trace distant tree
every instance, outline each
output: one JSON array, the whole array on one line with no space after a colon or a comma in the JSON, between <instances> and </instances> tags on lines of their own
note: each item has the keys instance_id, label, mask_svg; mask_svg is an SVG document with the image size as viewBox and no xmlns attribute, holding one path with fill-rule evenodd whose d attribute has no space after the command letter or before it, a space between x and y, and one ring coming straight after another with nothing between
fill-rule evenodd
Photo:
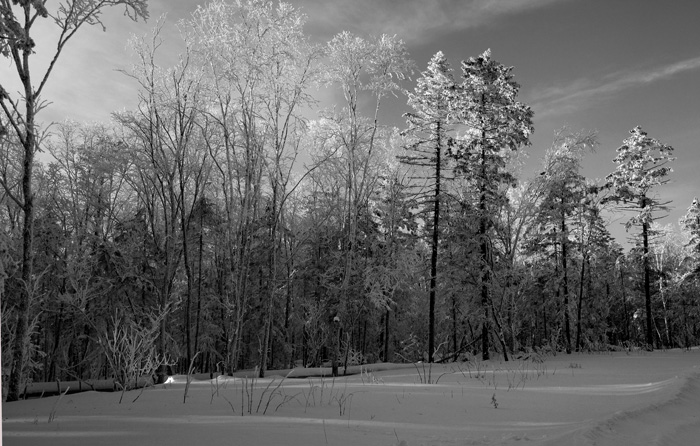
<instances>
[{"instance_id":1,"label":"distant tree","mask_svg":"<svg viewBox=\"0 0 700 446\"><path fill-rule=\"evenodd\" d=\"M512 75L512 67L506 67L491 58L491 51L487 50L481 55L462 62L462 83L457 86L453 105L457 121L467 129L454 146L450 147L450 156L456 160L455 170L463 175L473 183L475 201L474 205L478 218L478 241L480 248L480 288L482 311L482 356L484 360L489 359L489 341L491 306L489 292L491 281L491 247L490 236L496 211L506 199L505 188L515 183L515 177L507 167L512 152L530 143L529 137L533 130L532 120L533 112L528 106L515 100L520 87Z\"/></svg>"},{"instance_id":2,"label":"distant tree","mask_svg":"<svg viewBox=\"0 0 700 446\"><path fill-rule=\"evenodd\" d=\"M410 193L405 174L393 169L380 179L380 184L373 197L370 218L376 225L376 230L370 244L371 256L365 269L365 285L372 305L379 310L383 310L383 333L381 337L383 350L382 359L386 362L390 362L391 315L396 313L400 304L398 297L402 295L401 289L412 273L410 261L413 257L410 252L413 248L418 225L415 214L412 209L416 204Z\"/></svg>"},{"instance_id":3,"label":"distant tree","mask_svg":"<svg viewBox=\"0 0 700 446\"><path fill-rule=\"evenodd\" d=\"M570 287L569 267L567 264L571 256L570 224L572 219L579 209L581 201L586 197L587 189L585 179L580 173L582 157L597 144L594 133L579 132L567 133L563 130L556 133L553 145L547 150L543 163L543 170L535 182L540 191L541 196L538 208L538 216L529 234L531 241L538 245L540 249L552 248L557 264L557 296L561 296L563 308L565 351L571 354Z\"/></svg>"},{"instance_id":4,"label":"distant tree","mask_svg":"<svg viewBox=\"0 0 700 446\"><path fill-rule=\"evenodd\" d=\"M443 182L449 160L446 156L449 146L454 142L454 115L451 104L455 89L455 84L448 61L442 52L438 52L430 60L427 68L417 80L417 85L413 93L409 93L408 103L415 111L405 114L409 128L404 132L408 137L408 143L405 148L408 154L399 157L400 162L416 167L419 173L418 184L427 184L419 199L428 205L431 215L427 218L430 224L431 236L430 240L431 254L430 263L428 361L432 363L435 347L435 309L437 282L437 271L440 235L440 205L443 198Z\"/></svg>"},{"instance_id":5,"label":"distant tree","mask_svg":"<svg viewBox=\"0 0 700 446\"><path fill-rule=\"evenodd\" d=\"M660 309L663 322L663 337L659 340L668 348L674 347L679 344L676 340L676 333L683 330L677 329L680 324L676 313L680 308L680 300L679 291L686 276L687 264L687 252L684 248L684 241L680 233L667 224L663 226L657 223L653 223L650 229L656 235L650 242L650 261L652 265L658 291L655 302L662 304Z\"/></svg>"},{"instance_id":6,"label":"distant tree","mask_svg":"<svg viewBox=\"0 0 700 446\"><path fill-rule=\"evenodd\" d=\"M598 193L598 186L589 180L584 184L585 194L580 200L577 207L572 225L572 232L578 245L580 260L578 300L576 312L576 334L575 349L579 352L582 348L583 337L582 317L584 305L584 288L586 284L586 273L588 278L588 292L589 308L595 303L590 301L594 297L591 291L591 279L596 261L599 263L599 267L603 267L609 259L613 257L610 253L613 246L613 239L609 232L601 215L602 208L601 204L602 198ZM609 281L608 270L598 275L605 278L603 281L609 289ZM608 290L605 294L609 294Z\"/></svg>"},{"instance_id":7,"label":"distant tree","mask_svg":"<svg viewBox=\"0 0 700 446\"><path fill-rule=\"evenodd\" d=\"M34 193L32 189L32 179L35 155L38 149L40 140L40 128L37 118L37 113L48 104L40 99L45 86L65 46L83 25L103 25L100 19L103 9L111 6L124 5L126 13L131 19L148 18L147 0L69 0L59 3L55 11L49 11L46 7L46 1L30 0L0 0L0 54L11 59L22 87L20 98L13 98L4 85L4 81L0 81L0 104L7 122L23 148L21 196L11 190L11 186L0 180L8 195L23 209L23 251L21 265L21 279L29 289L32 276L32 228L34 216ZM18 400L24 351L22 345L27 334L29 298L26 294L19 300L12 366L9 383L7 401ZM34 27L38 18L51 19L59 32L49 65L43 73L38 73L30 66L31 56L35 54Z\"/></svg>"},{"instance_id":8,"label":"distant tree","mask_svg":"<svg viewBox=\"0 0 700 446\"><path fill-rule=\"evenodd\" d=\"M34 268L40 272L47 295L41 307L45 316L42 328L47 340L44 350L49 358L50 369L45 376L44 380L65 379L66 375L88 378L85 374L94 371L99 360L95 360L94 327L104 328L112 308L120 306L128 307L128 282L122 274L123 258L113 245L116 223L123 219L133 197L125 179L130 166L119 138L110 127L98 124L87 125L66 121L56 125L53 137L46 143L46 150L53 159L40 177L41 187L37 189L37 212L34 246ZM47 232L53 225L60 225L59 248L48 251L45 247Z\"/></svg>"},{"instance_id":9,"label":"distant tree","mask_svg":"<svg viewBox=\"0 0 700 446\"><path fill-rule=\"evenodd\" d=\"M692 257L693 255L696 270L700 269L700 202L696 196L691 204L686 213L680 220L681 227L687 232L689 237L688 244Z\"/></svg>"},{"instance_id":10,"label":"distant tree","mask_svg":"<svg viewBox=\"0 0 700 446\"><path fill-rule=\"evenodd\" d=\"M499 263L497 274L497 281L501 290L501 302L494 307L502 311L504 332L509 335L510 347L511 352L519 350L518 341L532 339L522 332L522 327L526 325L528 320L527 312L534 309L525 302L526 295L525 290L531 278L529 270L522 261L528 229L534 225L538 215L538 201L541 197L540 185L535 181L527 181L508 191L508 200L502 204L495 227L495 237L493 242ZM518 334L524 334L519 339Z\"/></svg>"},{"instance_id":11,"label":"distant tree","mask_svg":"<svg viewBox=\"0 0 700 446\"><path fill-rule=\"evenodd\" d=\"M653 331L650 282L649 241L651 223L660 218L657 213L667 211L667 202L660 201L657 197L651 195L653 189L668 182L667 176L672 170L666 165L674 159L671 155L673 147L663 144L657 140L650 137L638 126L630 131L630 135L617 150L617 155L613 160L617 165L616 170L606 177L608 186L613 191L609 200L615 201L620 209L626 211L631 211L635 213L625 224L628 230L633 226L641 226L642 248L642 261L644 277L644 287L646 318L646 343L648 349L653 349Z\"/></svg>"},{"instance_id":12,"label":"distant tree","mask_svg":"<svg viewBox=\"0 0 700 446\"><path fill-rule=\"evenodd\" d=\"M700 288L700 202L696 196L691 204L686 213L680 220L681 227L688 237L686 247L688 254L686 258L687 264L687 271L683 272L683 277L678 281L681 287L688 291L684 293L682 302L683 308L685 343L686 348L690 348L690 325L688 322L688 306L697 310L698 304L696 297Z\"/></svg>"}]
</instances>

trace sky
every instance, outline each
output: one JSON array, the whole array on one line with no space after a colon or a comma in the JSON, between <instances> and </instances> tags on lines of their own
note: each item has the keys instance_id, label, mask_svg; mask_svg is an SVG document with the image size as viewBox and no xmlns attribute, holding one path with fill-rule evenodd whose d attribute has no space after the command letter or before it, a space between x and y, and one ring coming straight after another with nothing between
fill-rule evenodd
<instances>
[{"instance_id":1,"label":"sky","mask_svg":"<svg viewBox=\"0 0 700 446\"><path fill-rule=\"evenodd\" d=\"M700 35L700 1L678 0L671 2L645 0L289 0L309 17L305 28L311 39L322 44L344 29L362 36L388 34L402 38L419 70L425 70L429 57L442 50L458 73L460 62L491 48L493 58L507 66L513 66L515 79L521 86L519 100L533 107L535 131L522 174L524 180L538 173L545 150L551 145L555 131L565 126L573 131L590 130L598 132L599 148L584 160L584 176L601 179L614 170L615 151L634 127L639 125L652 137L674 147L675 160L670 183L658 189L659 198L672 200L670 214L659 222L676 226L695 196L700 196ZM182 49L176 22L188 18L200 2L196 0L150 0L150 21L135 23L123 16L121 6L104 12L105 33L99 26L82 28L65 49L43 95L51 104L41 112L44 123L69 119L81 121L109 121L111 112L134 107L137 101L135 82L117 70L129 68L133 60L125 44L131 34L148 34L161 14L166 14L161 52L163 66L174 63ZM49 25L42 25L37 35L35 68L43 68L55 45ZM385 124L403 126L402 113L408 111L404 97L388 102L382 113ZM17 89L12 82L17 76L7 58L0 60L0 82L13 94ZM625 244L624 215L612 215L610 228L620 243ZM413 81L404 86L412 90Z\"/></svg>"}]
</instances>

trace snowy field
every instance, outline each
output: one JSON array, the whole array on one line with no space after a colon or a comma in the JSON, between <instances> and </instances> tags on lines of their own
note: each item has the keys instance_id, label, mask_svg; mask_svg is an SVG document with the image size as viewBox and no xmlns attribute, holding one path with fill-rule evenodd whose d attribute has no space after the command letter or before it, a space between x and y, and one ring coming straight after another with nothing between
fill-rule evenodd
<instances>
[{"instance_id":1,"label":"snowy field","mask_svg":"<svg viewBox=\"0 0 700 446\"><path fill-rule=\"evenodd\" d=\"M700 444L700 349L687 352L680 350L605 354L560 354L541 362L528 359L505 362L496 361L435 365L430 372L427 366L401 365L340 378L296 377L314 372L308 369L295 371L287 378L278 375L259 380L220 377L214 380L193 380L186 391L186 377L173 377L169 383L144 390L127 392L119 405L120 394L89 392L3 404L3 445L61 446L66 445L228 445L232 446L259 445L394 445L688 445Z\"/></svg>"}]
</instances>

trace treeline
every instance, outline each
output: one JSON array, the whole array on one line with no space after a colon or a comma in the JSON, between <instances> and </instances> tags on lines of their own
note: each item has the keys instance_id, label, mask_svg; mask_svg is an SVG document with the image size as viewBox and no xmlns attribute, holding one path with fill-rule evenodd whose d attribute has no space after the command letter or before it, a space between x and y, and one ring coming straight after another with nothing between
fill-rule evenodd
<instances>
[{"instance_id":1,"label":"treeline","mask_svg":"<svg viewBox=\"0 0 700 446\"><path fill-rule=\"evenodd\" d=\"M699 332L700 203L693 201L678 233L654 222L666 209L653 190L667 180L672 149L635 127L619 149L606 182L596 183L580 174L582 158L597 145L594 133L561 131L555 138L535 179L517 179L518 158L533 131L531 109L516 100L519 88L510 69L493 60L490 51L463 61L455 74L442 52L435 55L409 92L414 67L403 43L395 37L366 38L342 32L322 47L311 43L303 30L304 16L288 4L254 0L229 3L213 0L180 25L185 44L178 65L159 67L160 23L151 36L131 39L136 62L128 73L138 85L138 108L114 114L111 124L57 123L44 138L17 108L4 106L1 168L2 366L4 385L11 372L21 382L115 377L125 385L143 373L185 373L190 370L232 372L239 369L317 366L330 360L336 372L338 365L382 361L450 361L496 353L506 358L519 351L579 351L640 347L686 347L697 343ZM628 210L630 234L639 234L637 246L627 252L610 237L602 212L615 208ZM404 130L383 127L385 99L405 94L410 110ZM342 101L330 109L318 110L319 85ZM37 165L32 156L41 149L50 161Z\"/></svg>"}]
</instances>

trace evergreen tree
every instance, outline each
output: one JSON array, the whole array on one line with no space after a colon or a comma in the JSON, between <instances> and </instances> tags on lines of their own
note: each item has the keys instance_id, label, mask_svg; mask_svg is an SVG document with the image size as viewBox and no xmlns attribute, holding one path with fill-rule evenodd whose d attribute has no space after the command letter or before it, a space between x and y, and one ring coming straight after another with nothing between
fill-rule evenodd
<instances>
[{"instance_id":1,"label":"evergreen tree","mask_svg":"<svg viewBox=\"0 0 700 446\"><path fill-rule=\"evenodd\" d=\"M484 360L489 359L490 303L489 291L491 279L490 231L493 226L497 208L506 200L505 187L514 185L515 177L507 167L512 152L529 144L529 137L533 130L532 120L533 112L528 106L515 100L520 87L514 80L511 67L506 67L491 58L491 50L462 62L462 83L457 86L452 105L455 110L455 118L466 130L456 143L450 147L450 156L457 161L456 170L472 182L475 192L475 207L479 221L477 235L480 248L480 290L482 310L482 356Z\"/></svg>"},{"instance_id":2,"label":"evergreen tree","mask_svg":"<svg viewBox=\"0 0 700 446\"><path fill-rule=\"evenodd\" d=\"M422 198L428 204L432 215L428 218L431 228L431 263L430 272L428 361L432 363L435 346L435 305L436 297L438 249L440 237L440 205L443 193L446 160L444 156L454 140L449 134L454 131L451 104L455 88L450 66L448 61L442 52L438 52L431 59L426 70L417 81L417 85L413 93L409 93L408 103L415 112L405 114L409 128L406 133L411 138L406 150L410 153L399 158L404 163L418 167L426 172L426 176L417 178L426 183L427 188Z\"/></svg>"},{"instance_id":3,"label":"evergreen tree","mask_svg":"<svg viewBox=\"0 0 700 446\"><path fill-rule=\"evenodd\" d=\"M638 126L630 131L630 135L617 150L617 155L613 160L617 165L616 170L607 176L608 187L612 188L613 194L609 199L618 202L620 209L636 213L624 224L628 230L633 226L640 226L642 239L642 261L644 276L644 285L646 320L646 341L648 350L653 348L653 330L651 306L649 250L650 227L652 222L660 218L654 214L666 211L668 202L663 202L651 195L653 189L668 182L667 176L672 170L666 165L674 159L670 156L674 148L664 144L649 136Z\"/></svg>"},{"instance_id":4,"label":"evergreen tree","mask_svg":"<svg viewBox=\"0 0 700 446\"><path fill-rule=\"evenodd\" d=\"M700 267L700 203L696 196L684 216L680 219L680 224L683 229L688 232L689 239L688 246L695 261L697 263L695 267L697 272Z\"/></svg>"}]
</instances>

